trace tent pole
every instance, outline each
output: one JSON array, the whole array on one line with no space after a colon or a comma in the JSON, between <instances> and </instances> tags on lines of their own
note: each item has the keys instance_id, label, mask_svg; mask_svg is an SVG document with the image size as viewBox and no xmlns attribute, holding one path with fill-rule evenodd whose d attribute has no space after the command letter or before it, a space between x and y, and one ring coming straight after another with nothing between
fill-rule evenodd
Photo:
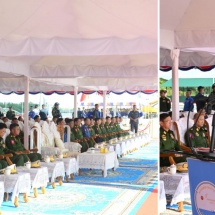
<instances>
[{"instance_id":1,"label":"tent pole","mask_svg":"<svg viewBox=\"0 0 215 215\"><path fill-rule=\"evenodd\" d=\"M103 118L106 118L106 98L107 92L105 89L103 92Z\"/></svg>"},{"instance_id":2,"label":"tent pole","mask_svg":"<svg viewBox=\"0 0 215 215\"><path fill-rule=\"evenodd\" d=\"M74 87L74 118L77 118L77 97L78 91L78 87Z\"/></svg>"},{"instance_id":3,"label":"tent pole","mask_svg":"<svg viewBox=\"0 0 215 215\"><path fill-rule=\"evenodd\" d=\"M28 111L29 95L29 77L25 77L25 87L24 102L24 147L27 149L29 149L29 137L28 122Z\"/></svg>"},{"instance_id":4,"label":"tent pole","mask_svg":"<svg viewBox=\"0 0 215 215\"><path fill-rule=\"evenodd\" d=\"M173 49L170 54L173 62L172 71L172 120L175 121L179 119L179 76L178 72L179 62L179 58L180 50L178 49Z\"/></svg>"}]
</instances>

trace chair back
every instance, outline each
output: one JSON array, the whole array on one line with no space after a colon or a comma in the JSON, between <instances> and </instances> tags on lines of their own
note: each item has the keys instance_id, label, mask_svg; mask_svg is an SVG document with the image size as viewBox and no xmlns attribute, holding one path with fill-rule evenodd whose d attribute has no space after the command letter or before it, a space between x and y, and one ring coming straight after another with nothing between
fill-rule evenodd
<instances>
[{"instance_id":1,"label":"chair back","mask_svg":"<svg viewBox=\"0 0 215 215\"><path fill-rule=\"evenodd\" d=\"M175 136L179 144L181 145L181 144L185 145L185 134L187 130L187 119L185 116L184 118L180 118L179 120L174 122L175 129L176 131ZM194 123L194 120L190 119L189 118L188 128L192 127Z\"/></svg>"}]
</instances>

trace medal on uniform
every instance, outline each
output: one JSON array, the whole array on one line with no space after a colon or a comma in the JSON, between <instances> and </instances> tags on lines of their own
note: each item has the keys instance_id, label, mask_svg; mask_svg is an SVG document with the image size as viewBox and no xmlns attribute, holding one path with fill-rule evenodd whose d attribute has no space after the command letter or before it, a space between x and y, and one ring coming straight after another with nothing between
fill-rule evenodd
<instances>
[{"instance_id":1,"label":"medal on uniform","mask_svg":"<svg viewBox=\"0 0 215 215\"><path fill-rule=\"evenodd\" d=\"M198 131L199 131L199 128L195 129Z\"/></svg>"},{"instance_id":2,"label":"medal on uniform","mask_svg":"<svg viewBox=\"0 0 215 215\"><path fill-rule=\"evenodd\" d=\"M204 132L203 134L202 134L204 138L205 136Z\"/></svg>"},{"instance_id":3,"label":"medal on uniform","mask_svg":"<svg viewBox=\"0 0 215 215\"><path fill-rule=\"evenodd\" d=\"M174 138L174 137L171 133L170 135L173 140Z\"/></svg>"},{"instance_id":4,"label":"medal on uniform","mask_svg":"<svg viewBox=\"0 0 215 215\"><path fill-rule=\"evenodd\" d=\"M196 136L200 136L199 135L196 131Z\"/></svg>"},{"instance_id":5,"label":"medal on uniform","mask_svg":"<svg viewBox=\"0 0 215 215\"><path fill-rule=\"evenodd\" d=\"M166 134L166 131L164 131L164 134Z\"/></svg>"}]
</instances>

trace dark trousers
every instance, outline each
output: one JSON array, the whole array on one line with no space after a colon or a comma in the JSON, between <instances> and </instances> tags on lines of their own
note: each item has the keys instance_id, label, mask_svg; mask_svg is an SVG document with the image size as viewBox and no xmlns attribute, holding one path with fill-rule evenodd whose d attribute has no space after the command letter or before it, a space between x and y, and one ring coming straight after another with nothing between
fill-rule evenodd
<instances>
[{"instance_id":1,"label":"dark trousers","mask_svg":"<svg viewBox=\"0 0 215 215\"><path fill-rule=\"evenodd\" d=\"M133 123L133 122L129 125L131 125L131 130L133 133L134 129L136 134L138 131L138 123Z\"/></svg>"}]
</instances>

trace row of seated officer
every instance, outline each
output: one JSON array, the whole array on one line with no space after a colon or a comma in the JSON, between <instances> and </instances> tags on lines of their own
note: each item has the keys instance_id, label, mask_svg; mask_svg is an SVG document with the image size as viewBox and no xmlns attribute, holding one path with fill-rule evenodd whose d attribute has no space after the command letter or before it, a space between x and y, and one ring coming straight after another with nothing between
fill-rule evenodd
<instances>
[{"instance_id":1,"label":"row of seated officer","mask_svg":"<svg viewBox=\"0 0 215 215\"><path fill-rule=\"evenodd\" d=\"M184 145L176 140L174 133L170 128L172 123L171 118L168 113L163 113L161 114L160 115L160 165L161 167L168 166L172 164L178 164L176 163L186 162L186 156L185 156L178 154L173 154L166 152L166 150L170 150L181 151L191 152L191 151L188 145ZM197 148L202 147L207 147L209 146L208 139L208 132L205 123L204 117L204 113L199 116L199 112L194 115L194 125L190 128L189 128L185 134L185 140L187 140L186 143L188 143L187 137L188 138L192 141L193 148Z\"/></svg>"}]
</instances>

